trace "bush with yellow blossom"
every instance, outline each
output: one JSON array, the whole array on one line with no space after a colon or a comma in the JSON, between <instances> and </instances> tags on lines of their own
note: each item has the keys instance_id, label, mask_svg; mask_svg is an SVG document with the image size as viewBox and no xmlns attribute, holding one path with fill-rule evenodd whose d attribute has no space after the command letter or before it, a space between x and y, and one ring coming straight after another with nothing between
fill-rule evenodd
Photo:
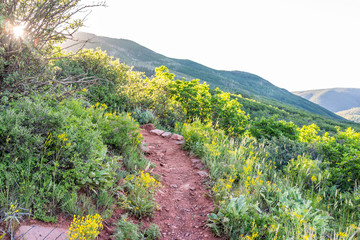
<instances>
[{"instance_id":1,"label":"bush with yellow blossom","mask_svg":"<svg viewBox=\"0 0 360 240\"><path fill-rule=\"evenodd\" d=\"M103 227L102 222L103 220L99 214L94 214L96 215L87 215L86 217L82 217L74 215L74 218L69 229L68 233L67 233L70 240L92 240L96 239Z\"/></svg>"},{"instance_id":2,"label":"bush with yellow blossom","mask_svg":"<svg viewBox=\"0 0 360 240\"><path fill-rule=\"evenodd\" d=\"M135 216L140 218L144 216L151 216L155 210L158 206L155 201L155 190L162 186L160 182L159 182L148 173L142 171L137 175L128 175L125 179L126 183L125 186L129 194L123 199L121 204L123 208L128 210Z\"/></svg>"}]
</instances>

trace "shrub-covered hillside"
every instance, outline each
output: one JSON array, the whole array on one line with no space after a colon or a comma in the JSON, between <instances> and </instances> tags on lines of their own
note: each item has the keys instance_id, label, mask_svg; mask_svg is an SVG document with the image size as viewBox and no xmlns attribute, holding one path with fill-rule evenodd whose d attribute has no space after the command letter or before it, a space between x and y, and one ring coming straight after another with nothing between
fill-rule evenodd
<instances>
[{"instance_id":1,"label":"shrub-covered hillside","mask_svg":"<svg viewBox=\"0 0 360 240\"><path fill-rule=\"evenodd\" d=\"M64 54L54 43L63 38L51 27L42 33L46 38L28 40L13 37L10 32L2 31L0 37L0 93L0 230L5 234L13 235L14 222L22 216L27 215L40 220L56 222L60 216L75 216L69 234L72 239L97 239L102 221L110 218L118 208L138 219L152 216L157 207L154 195L161 184L149 170L155 166L145 158L140 150L142 141L139 124L153 123L158 127L182 134L185 139L184 148L199 157L209 170L208 186L216 209L208 217L207 225L215 235L228 239L360 239L360 190L359 186L360 164L360 133L349 125L324 118L296 111L288 106L276 107L222 91L210 89L208 85L197 80L187 81L179 80L163 65L155 69L155 75L150 78L100 51L83 50L75 54ZM4 19L31 19L33 10L46 9L61 21L60 10L76 11L80 1L43 1L32 2L17 1L12 4L6 3L1 5L1 25ZM123 214L119 219L113 239L141 239L145 236L151 239L160 239L161 233L157 226L153 225L143 231ZM36 34L30 24L27 29L28 35ZM49 27L51 22L33 22ZM76 24L64 29L76 28Z\"/></svg>"}]
</instances>

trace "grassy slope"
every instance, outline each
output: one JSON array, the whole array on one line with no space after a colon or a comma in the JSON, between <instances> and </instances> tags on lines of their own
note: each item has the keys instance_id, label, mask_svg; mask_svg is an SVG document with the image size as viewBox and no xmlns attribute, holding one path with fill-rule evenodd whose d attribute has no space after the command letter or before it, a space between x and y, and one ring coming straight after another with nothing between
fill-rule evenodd
<instances>
[{"instance_id":1,"label":"grassy slope","mask_svg":"<svg viewBox=\"0 0 360 240\"><path fill-rule=\"evenodd\" d=\"M184 78L188 80L197 78L208 83L213 88L218 87L223 90L238 94L261 101L272 102L273 105L279 105L279 102L314 113L340 120L343 118L319 106L276 86L256 75L239 71L221 71L209 68L205 66L189 60L175 59L166 57L129 40L108 38L106 37L98 37L92 34L84 33L80 33L76 36L80 39L87 39L92 38L91 43L86 44L85 48L94 48L99 47L104 50L110 55L120 59L127 64L133 66L135 70L141 71L150 76L153 74L154 68L159 66L164 65L172 72L176 74L177 78ZM77 50L78 48L72 46L71 50Z\"/></svg>"}]
</instances>

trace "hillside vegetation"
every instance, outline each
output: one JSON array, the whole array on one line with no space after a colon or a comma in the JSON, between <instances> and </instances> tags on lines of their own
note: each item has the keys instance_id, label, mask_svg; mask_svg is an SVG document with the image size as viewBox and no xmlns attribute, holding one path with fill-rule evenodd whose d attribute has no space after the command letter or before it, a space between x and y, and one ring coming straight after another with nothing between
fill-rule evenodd
<instances>
[{"instance_id":1,"label":"hillside vegetation","mask_svg":"<svg viewBox=\"0 0 360 240\"><path fill-rule=\"evenodd\" d=\"M103 50L107 51L109 55L114 56L130 66L134 66L134 70L143 72L149 77L153 76L155 67L163 65L165 66L180 79L185 78L186 80L199 79L203 82L206 81L212 89L218 87L225 91L251 98L260 101L266 101L271 100L274 105L281 103L295 107L309 112L336 119L342 119L339 116L321 107L291 93L284 89L279 88L262 78L250 73L238 71L221 71L210 68L189 60L169 58L144 47L132 41L123 39L117 39L102 37L87 33L79 33L75 36L80 40L90 40L85 44L85 48L95 49L99 47ZM69 50L78 51L82 44L74 45L74 41L67 41L61 46L69 47Z\"/></svg>"},{"instance_id":2,"label":"hillside vegetation","mask_svg":"<svg viewBox=\"0 0 360 240\"><path fill-rule=\"evenodd\" d=\"M155 193L162 185L150 171L155 165L148 161L140 150L142 141L139 124L153 123L159 128L170 130L182 134L185 139L183 148L198 156L209 170L209 194L215 205L215 211L208 216L207 225L215 235L227 239L360 239L360 190L359 186L360 168L360 133L346 123L296 110L286 105L271 106L268 102L260 102L210 86L195 79L190 81L180 80L165 66L154 68L154 75L150 78L113 58L103 51L83 50L75 54L66 53L54 45L60 38L45 42L45 38L34 41L13 38L11 34L3 31L0 40L0 90L0 194L1 222L0 229L4 235L13 235L14 223L25 215L48 222L56 222L60 215L74 217L69 234L70 239L96 239L102 227L102 221L108 219L115 213L117 221L114 231L113 239L160 239L161 233L157 225L152 225L142 232L138 225L128 219L127 213L140 220L152 217L158 206L155 200ZM21 11L23 19L29 19L34 8L53 10L55 16L62 17L61 9L77 11L78 1L43 2L16 2L19 6L1 4L1 16L11 19L18 15L11 11ZM33 21L45 25L43 34L48 37L59 34L52 28L47 28L57 18L53 17L49 22ZM76 25L70 24L67 29L76 29ZM47 46L41 52L39 46Z\"/></svg>"}]
</instances>

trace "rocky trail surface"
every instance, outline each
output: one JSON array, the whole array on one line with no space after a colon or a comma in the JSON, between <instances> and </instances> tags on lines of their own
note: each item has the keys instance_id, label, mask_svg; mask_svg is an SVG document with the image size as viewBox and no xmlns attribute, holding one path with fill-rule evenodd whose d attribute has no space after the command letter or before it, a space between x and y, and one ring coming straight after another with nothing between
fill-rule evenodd
<instances>
[{"instance_id":1,"label":"rocky trail surface","mask_svg":"<svg viewBox=\"0 0 360 240\"><path fill-rule=\"evenodd\" d=\"M160 209L155 212L153 218L147 218L141 220L146 228L152 223L157 224L161 230L163 240L208 240L217 239L206 226L207 214L211 213L214 207L212 201L208 196L208 191L206 188L206 182L208 174L200 160L190 156L188 153L181 148L183 141L181 136L175 134L167 133L161 130L155 130L152 124L142 126L142 132L144 139L142 150L145 152L147 158L157 166L148 170L152 175L157 176L163 186L158 191L156 195L156 202L160 205ZM27 221L20 228L17 234L17 239L26 239L30 240L39 239L67 239L65 233L70 225L71 219L60 217L59 221L56 225L52 224L47 224L34 220ZM115 209L113 216L109 219L105 220L103 224L104 228L99 235L99 240L109 240L115 231L115 224L121 217L124 211L120 209ZM24 238L20 235L25 233Z\"/></svg>"},{"instance_id":2,"label":"rocky trail surface","mask_svg":"<svg viewBox=\"0 0 360 240\"><path fill-rule=\"evenodd\" d=\"M163 133L162 136L157 134L162 132L151 131L151 128L144 127L143 133L144 141L148 147L148 153L147 158L157 166L151 172L160 176L160 180L164 187L159 190L156 199L157 203L161 205L161 210L156 212L151 222L158 224L163 235L163 239L216 239L211 232L206 226L207 216L213 209L213 202L208 196L208 192L206 189L206 184L207 173L201 161L195 158L191 158L181 147L182 142L178 135L169 136L169 134Z\"/></svg>"}]
</instances>

